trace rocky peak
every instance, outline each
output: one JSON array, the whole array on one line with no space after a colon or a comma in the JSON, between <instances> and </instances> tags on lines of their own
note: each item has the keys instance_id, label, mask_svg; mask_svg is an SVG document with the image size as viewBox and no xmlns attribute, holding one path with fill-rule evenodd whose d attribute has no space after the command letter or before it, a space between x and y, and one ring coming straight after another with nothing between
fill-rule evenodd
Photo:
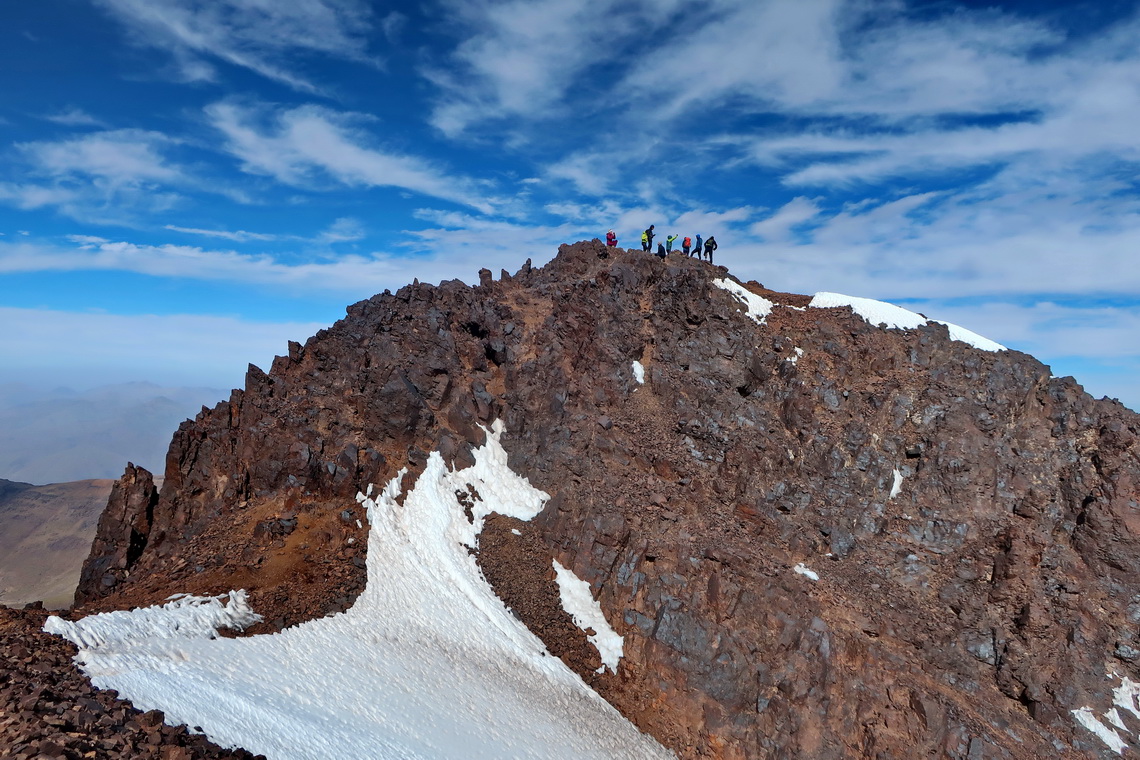
<instances>
[{"instance_id":1,"label":"rocky peak","mask_svg":"<svg viewBox=\"0 0 1140 760\"><path fill-rule=\"evenodd\" d=\"M1072 713L1082 708L1103 724L1122 677L1140 680L1140 591L1135 444L1140 418L1114 401L1097 401L1026 354L976 349L934 322L906 330L882 330L845 307L806 308L810 299L732 280L726 269L672 254L665 260L592 242L563 246L549 265L494 277L484 269L478 286L418 283L349 306L346 318L275 359L268 373L250 365L244 389L180 427L172 441L160 492L145 471L130 466L111 496L77 596L86 611L157 602L176 591L207 595L245 587L269 631L348 607L362 587L366 525L354 495L408 467L415 476L433 450L455 465L468 465L486 424L501 419L511 467L553 497L531 523L490 520L478 554L485 574L517 614L611 703L682 757L1097 757L1111 750ZM626 639L626 655L616 676L602 672L551 593L553 559L587 581L610 622ZM1132 742L1140 723L1118 711L1119 735ZM766 314L749 307L755 296L773 304Z\"/></svg>"}]
</instances>

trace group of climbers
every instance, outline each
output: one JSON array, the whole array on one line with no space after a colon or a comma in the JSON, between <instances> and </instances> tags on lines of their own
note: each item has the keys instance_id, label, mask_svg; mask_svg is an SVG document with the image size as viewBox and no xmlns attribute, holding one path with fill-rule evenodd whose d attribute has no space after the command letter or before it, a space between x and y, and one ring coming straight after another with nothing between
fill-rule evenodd
<instances>
[{"instance_id":1,"label":"group of climbers","mask_svg":"<svg viewBox=\"0 0 1140 760\"><path fill-rule=\"evenodd\" d=\"M689 236L684 237L681 243L681 251L686 257L695 255L712 263L713 253L718 247L715 237L711 236L706 240L702 240L701 234L697 234L695 240L695 246L692 245L693 241ZM651 252L655 235L654 225L650 225L641 235L642 250L646 252ZM658 244L656 255L662 258L673 251L673 245L679 236L675 233L667 236L665 245ZM617 236L611 228L606 234L606 246L611 247L617 247Z\"/></svg>"}]
</instances>

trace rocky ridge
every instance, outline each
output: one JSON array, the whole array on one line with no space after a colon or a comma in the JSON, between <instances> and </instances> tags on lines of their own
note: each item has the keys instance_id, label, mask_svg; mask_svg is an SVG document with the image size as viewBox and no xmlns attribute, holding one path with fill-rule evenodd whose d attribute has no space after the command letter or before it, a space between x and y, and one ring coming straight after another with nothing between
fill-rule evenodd
<instances>
[{"instance_id":1,"label":"rocky ridge","mask_svg":"<svg viewBox=\"0 0 1140 760\"><path fill-rule=\"evenodd\" d=\"M267 621L250 632L274 630L348 607L362 587L366 525L353 495L406 466L416 475L433 449L460 466L484 437L480 426L501 418L511 467L554 498L532 522L490 521L478 555L487 577L528 626L639 727L685 758L1116 757L1071 715L1081 706L1104 714L1121 675L1139 680L1140 564L1136 493L1138 416L1113 401L1095 400L1024 353L979 351L933 323L908 331L879 329L844 308L803 310L808 298L744 285L777 305L760 324L720 285L728 270L674 255L664 261L632 251L608 251L596 241L562 247L551 264L466 284L412 285L353 305L346 318L276 360L268 373L251 366L244 389L178 428L159 490L147 472L131 467L112 493L77 594L80 613L158 602L174 592L213 594L244 586ZM557 603L551 559L589 581L610 622L625 638L625 656L616 675L596 674L597 658Z\"/></svg>"}]
</instances>

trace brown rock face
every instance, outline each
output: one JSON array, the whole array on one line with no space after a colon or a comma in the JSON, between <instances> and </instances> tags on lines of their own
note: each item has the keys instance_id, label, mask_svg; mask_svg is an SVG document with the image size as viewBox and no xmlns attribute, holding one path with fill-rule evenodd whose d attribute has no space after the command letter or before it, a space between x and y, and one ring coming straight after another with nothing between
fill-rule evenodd
<instances>
[{"instance_id":1,"label":"brown rock face","mask_svg":"<svg viewBox=\"0 0 1140 760\"><path fill-rule=\"evenodd\" d=\"M84 563L74 602L80 606L90 600L104 595L125 579L147 545L152 525L154 507L158 497L151 473L129 462L123 476L114 483L106 508L101 515L89 557Z\"/></svg>"},{"instance_id":2,"label":"brown rock face","mask_svg":"<svg viewBox=\"0 0 1140 760\"><path fill-rule=\"evenodd\" d=\"M1114 401L1096 401L1024 353L977 351L934 323L909 332L879 329L845 309L803 309L805 297L748 288L780 305L759 325L715 282L728 270L675 255L663 260L593 242L562 247L553 263L469 287L457 281L412 286L353 305L345 319L276 360L269 374L251 366L244 390L181 426L171 445L161 492L156 495L147 473L130 467L114 492L79 589L86 611L160 601L173 592L218 593L245 586L268 631L347 607L363 585L365 525L353 495L408 465L415 474L433 449L461 466L484 437L479 425L503 419L511 467L553 496L544 513L515 533L492 521L479 557L488 577L520 617L628 717L684 758L965 758L1108 757L1108 749L1070 714L1087 704L1099 716L1110 707L1117 675L1140 680L1140 566L1137 440L1140 418ZM597 662L572 634L551 590L551 558L589 582L609 621L625 638L625 656L616 675L593 674ZM645 384L634 378L633 361L645 366Z\"/></svg>"}]
</instances>

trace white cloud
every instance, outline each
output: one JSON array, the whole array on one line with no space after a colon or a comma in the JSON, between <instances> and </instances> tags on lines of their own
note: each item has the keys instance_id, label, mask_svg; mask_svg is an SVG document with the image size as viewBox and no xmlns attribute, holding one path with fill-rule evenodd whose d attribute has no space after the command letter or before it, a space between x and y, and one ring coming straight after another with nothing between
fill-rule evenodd
<instances>
[{"instance_id":1,"label":"white cloud","mask_svg":"<svg viewBox=\"0 0 1140 760\"><path fill-rule=\"evenodd\" d=\"M796 197L782 207L778 211L767 218L751 225L750 230L752 234L769 241L786 241L790 239L791 233L796 226L815 219L819 215L821 210L817 204L811 200L803 197Z\"/></svg>"},{"instance_id":2,"label":"white cloud","mask_svg":"<svg viewBox=\"0 0 1140 760\"><path fill-rule=\"evenodd\" d=\"M468 178L453 176L434 164L421 158L387 152L372 145L377 141L361 127L368 119L357 114L345 114L314 106L302 106L273 114L265 125L262 112L232 103L218 103L206 108L212 125L226 136L228 150L242 161L246 172L271 176L283 183L301 187L313 187L323 180L331 179L340 184L355 187L396 187L469 206L485 212L492 210L493 201L480 191L476 182Z\"/></svg>"},{"instance_id":3,"label":"white cloud","mask_svg":"<svg viewBox=\"0 0 1140 760\"><path fill-rule=\"evenodd\" d=\"M389 254L339 256L331 260L289 263L269 255L247 255L232 251L218 251L189 246L167 245L140 245L127 242L84 242L75 249L34 243L0 243L0 274L23 272L122 271L161 277L189 278L197 280L235 282L305 291L341 292L354 297L367 297L386 288L404 284L408 264Z\"/></svg>"},{"instance_id":4,"label":"white cloud","mask_svg":"<svg viewBox=\"0 0 1140 760\"><path fill-rule=\"evenodd\" d=\"M336 220L318 236L318 240L328 243L349 242L357 241L365 238L367 233L364 226L359 220L348 217L343 217Z\"/></svg>"},{"instance_id":5,"label":"white cloud","mask_svg":"<svg viewBox=\"0 0 1140 760\"><path fill-rule=\"evenodd\" d=\"M108 239L96 236L86 235L70 235L66 236L69 241L81 246L93 246L110 242Z\"/></svg>"},{"instance_id":6,"label":"white cloud","mask_svg":"<svg viewBox=\"0 0 1140 760\"><path fill-rule=\"evenodd\" d=\"M56 386L61 385L133 381L141 378L186 385L201 383L212 386L239 387L248 363L252 362L267 370L274 355L286 354L288 339L302 342L326 325L300 322L266 323L226 317L199 315L125 315L0 307L0 325L11 329L0 329L0 353L10 358L0 373L6 381L39 378Z\"/></svg>"},{"instance_id":7,"label":"white cloud","mask_svg":"<svg viewBox=\"0 0 1140 760\"><path fill-rule=\"evenodd\" d=\"M426 257L425 261L416 262L417 266L428 275L417 274L421 280L433 280L459 278L466 282L477 282L477 270L486 267L498 276L500 268L514 273L528 257L536 267L553 258L560 244L573 242L586 238L603 237L605 229L592 229L587 225L566 223L556 226L521 224L453 212L422 209L416 212L418 217L436 223L436 227L405 232L413 240L408 243L409 250Z\"/></svg>"},{"instance_id":8,"label":"white cloud","mask_svg":"<svg viewBox=\"0 0 1140 760\"><path fill-rule=\"evenodd\" d=\"M721 258L741 276L755 277L780 289L802 292L829 291L885 298L949 298L1048 293L1131 296L1140 292L1140 271L1129 264L1140 245L1140 214L1133 199L1105 197L1097 204L1069 191L1060 182L999 192L986 185L956 193L915 193L887 202L869 200L815 215L794 237L756 242L718 235Z\"/></svg>"},{"instance_id":9,"label":"white cloud","mask_svg":"<svg viewBox=\"0 0 1140 760\"><path fill-rule=\"evenodd\" d=\"M59 124L67 126L90 127L105 127L104 122L92 116L82 109L73 106L58 112L44 116L46 120Z\"/></svg>"},{"instance_id":10,"label":"white cloud","mask_svg":"<svg viewBox=\"0 0 1140 760\"><path fill-rule=\"evenodd\" d=\"M264 242L271 242L283 240L284 236L275 234L250 232L243 230L230 230L191 228L168 224L163 228L171 231L207 237L212 237L229 240L236 242L249 242L253 241Z\"/></svg>"},{"instance_id":11,"label":"white cloud","mask_svg":"<svg viewBox=\"0 0 1140 760\"><path fill-rule=\"evenodd\" d=\"M380 25L386 39L391 43L396 42L407 25L409 20L406 15L397 11L392 11L383 18Z\"/></svg>"},{"instance_id":12,"label":"white cloud","mask_svg":"<svg viewBox=\"0 0 1140 760\"><path fill-rule=\"evenodd\" d=\"M6 183L0 182L0 202L9 203L21 209L34 209L52 206L64 206L76 200L78 196L77 192L69 188L29 184Z\"/></svg>"},{"instance_id":13,"label":"white cloud","mask_svg":"<svg viewBox=\"0 0 1140 760\"><path fill-rule=\"evenodd\" d=\"M1140 357L1140 303L1129 306L1103 305L1073 305L1044 301L1026 305L1002 302L992 302L966 306L935 301L907 303L906 308L924 313L971 329L998 334L1021 350L1029 353L1103 360L1113 360Z\"/></svg>"},{"instance_id":14,"label":"white cloud","mask_svg":"<svg viewBox=\"0 0 1140 760\"><path fill-rule=\"evenodd\" d=\"M164 225L164 229L185 234L223 239L241 243L254 242L294 242L325 243L351 242L363 239L366 235L361 221L348 217L336 219L327 229L312 237L297 235L266 233L258 233L241 230L209 229L184 227L171 224Z\"/></svg>"},{"instance_id":15,"label":"white cloud","mask_svg":"<svg viewBox=\"0 0 1140 760\"><path fill-rule=\"evenodd\" d=\"M136 185L143 183L175 183L184 179L181 169L169 162L163 154L164 148L176 142L161 133L134 129L106 131L53 142L43 141L17 144L17 148L33 162L37 171L57 178L81 175L102 181L111 186Z\"/></svg>"},{"instance_id":16,"label":"white cloud","mask_svg":"<svg viewBox=\"0 0 1140 760\"><path fill-rule=\"evenodd\" d=\"M794 109L829 97L839 89L844 79L838 23L844 4L841 0L772 0L760 4L746 0L724 0L708 4L707 11L685 21L684 39L693 42L676 55L652 54L639 58L618 89L631 95L649 119L673 118L684 115L695 116L702 112L694 109L729 98L743 97L758 104L777 104ZM848 13L858 6L846 4Z\"/></svg>"},{"instance_id":17,"label":"white cloud","mask_svg":"<svg viewBox=\"0 0 1140 760\"><path fill-rule=\"evenodd\" d=\"M185 81L214 80L216 73L204 56L242 67L301 91L316 92L320 89L298 70L297 54L307 53L371 63L367 50L371 14L368 5L357 0L145 0L95 0L128 27L136 44L168 51L173 55Z\"/></svg>"},{"instance_id":18,"label":"white cloud","mask_svg":"<svg viewBox=\"0 0 1140 760\"><path fill-rule=\"evenodd\" d=\"M556 115L579 118L600 106L575 98L575 106L570 106L569 92L582 84L582 76L591 69L597 70L623 53L622 45L639 40L638 50L650 53L658 26L683 4L680 0L638 0L630 3L617 0L443 0L443 14L461 40L445 66L440 65L422 72L442 91L430 122L445 134L454 137L478 122L506 119L543 120Z\"/></svg>"},{"instance_id":19,"label":"white cloud","mask_svg":"<svg viewBox=\"0 0 1140 760\"><path fill-rule=\"evenodd\" d=\"M690 231L694 233L707 230L713 234L720 234L720 230L745 223L756 216L760 209L749 206L743 206L716 212L700 211L687 211L678 215L667 227Z\"/></svg>"},{"instance_id":20,"label":"white cloud","mask_svg":"<svg viewBox=\"0 0 1140 760\"><path fill-rule=\"evenodd\" d=\"M168 155L181 142L158 132L136 129L100 131L54 141L34 141L17 143L15 147L24 164L10 170L10 175L22 177L20 181L0 182L0 201L24 209L54 207L67 216L83 221L104 224L132 224L141 214L165 211L179 203L183 197L179 191L199 189L234 197L234 192L223 186L202 183Z\"/></svg>"}]
</instances>

